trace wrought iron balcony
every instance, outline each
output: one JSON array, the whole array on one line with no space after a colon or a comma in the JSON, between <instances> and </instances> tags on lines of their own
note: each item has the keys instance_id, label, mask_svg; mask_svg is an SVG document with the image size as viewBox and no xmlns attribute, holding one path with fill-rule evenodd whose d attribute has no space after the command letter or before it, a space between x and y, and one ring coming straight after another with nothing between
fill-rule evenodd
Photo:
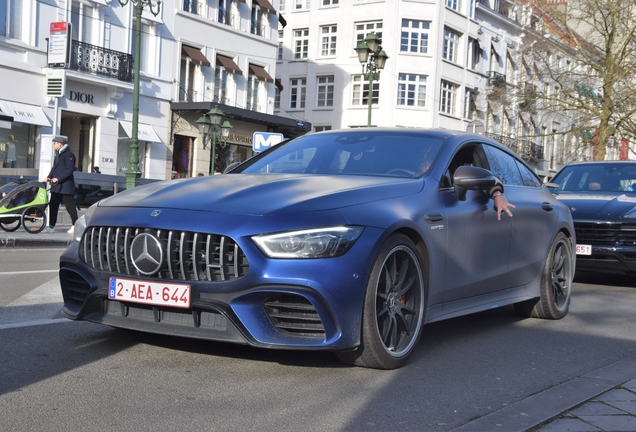
<instances>
[{"instance_id":1,"label":"wrought iron balcony","mask_svg":"<svg viewBox=\"0 0 636 432\"><path fill-rule=\"evenodd\" d=\"M257 22L256 22L252 20L251 23L251 33L260 36L265 36L266 31L266 27Z\"/></svg>"},{"instance_id":2,"label":"wrought iron balcony","mask_svg":"<svg viewBox=\"0 0 636 432\"><path fill-rule=\"evenodd\" d=\"M133 82L133 55L108 49L75 40L73 40L71 46L71 59L69 69L73 70L116 79L127 82Z\"/></svg>"},{"instance_id":3,"label":"wrought iron balcony","mask_svg":"<svg viewBox=\"0 0 636 432\"><path fill-rule=\"evenodd\" d=\"M486 136L495 140L512 150L524 159L538 161L543 161L543 147L529 140L510 137L508 136L485 132Z\"/></svg>"},{"instance_id":4,"label":"wrought iron balcony","mask_svg":"<svg viewBox=\"0 0 636 432\"><path fill-rule=\"evenodd\" d=\"M497 87L506 85L506 75L498 72L492 71L488 71L488 85Z\"/></svg>"},{"instance_id":5,"label":"wrought iron balcony","mask_svg":"<svg viewBox=\"0 0 636 432\"><path fill-rule=\"evenodd\" d=\"M218 10L218 21L219 23L228 25L232 27L235 27L234 22L235 20L234 15L222 10Z\"/></svg>"}]
</instances>

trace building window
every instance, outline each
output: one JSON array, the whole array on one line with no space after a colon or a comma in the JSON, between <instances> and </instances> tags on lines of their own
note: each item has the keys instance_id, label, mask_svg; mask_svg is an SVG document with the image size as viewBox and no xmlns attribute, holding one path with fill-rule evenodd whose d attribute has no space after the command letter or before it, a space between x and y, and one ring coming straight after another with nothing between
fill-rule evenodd
<instances>
[{"instance_id":1,"label":"building window","mask_svg":"<svg viewBox=\"0 0 636 432\"><path fill-rule=\"evenodd\" d=\"M321 26L321 56L335 56L336 54L337 27L338 25L332 25L328 26Z\"/></svg>"},{"instance_id":2,"label":"building window","mask_svg":"<svg viewBox=\"0 0 636 432\"><path fill-rule=\"evenodd\" d=\"M426 107L426 102L427 76L423 75L407 74L400 73L398 77L398 88L397 105L402 106L409 106Z\"/></svg>"},{"instance_id":3,"label":"building window","mask_svg":"<svg viewBox=\"0 0 636 432\"><path fill-rule=\"evenodd\" d=\"M251 12L251 33L260 36L265 36L265 27L263 24L263 12L259 5L254 2Z\"/></svg>"},{"instance_id":4,"label":"building window","mask_svg":"<svg viewBox=\"0 0 636 432\"><path fill-rule=\"evenodd\" d=\"M307 59L308 55L309 37L309 29L294 30L294 59Z\"/></svg>"},{"instance_id":5,"label":"building window","mask_svg":"<svg viewBox=\"0 0 636 432\"><path fill-rule=\"evenodd\" d=\"M333 107L334 85L334 76L332 75L330 76L325 76L317 77L317 107Z\"/></svg>"},{"instance_id":6,"label":"building window","mask_svg":"<svg viewBox=\"0 0 636 432\"><path fill-rule=\"evenodd\" d=\"M228 104L230 102L227 98L228 74L225 68L218 64L215 69L215 80L213 100L215 102L224 104Z\"/></svg>"},{"instance_id":7,"label":"building window","mask_svg":"<svg viewBox=\"0 0 636 432\"><path fill-rule=\"evenodd\" d=\"M187 12L201 16L202 16L203 9L201 3L196 0L184 0L183 3L183 10Z\"/></svg>"},{"instance_id":8,"label":"building window","mask_svg":"<svg viewBox=\"0 0 636 432\"><path fill-rule=\"evenodd\" d=\"M446 7L447 7L453 10L458 11L459 9L459 0L447 0L445 1Z\"/></svg>"},{"instance_id":9,"label":"building window","mask_svg":"<svg viewBox=\"0 0 636 432\"><path fill-rule=\"evenodd\" d=\"M455 113L456 99L456 95L458 86L448 82L442 80L441 84L440 105L440 112L452 115L456 114Z\"/></svg>"},{"instance_id":10,"label":"building window","mask_svg":"<svg viewBox=\"0 0 636 432\"><path fill-rule=\"evenodd\" d=\"M403 18L402 23L401 40L400 51L402 52L417 53L424 54L428 53L428 46L430 22L426 21L408 20Z\"/></svg>"},{"instance_id":11,"label":"building window","mask_svg":"<svg viewBox=\"0 0 636 432\"><path fill-rule=\"evenodd\" d=\"M284 12L286 8L286 0L280 0L279 3L279 12Z\"/></svg>"},{"instance_id":12,"label":"building window","mask_svg":"<svg viewBox=\"0 0 636 432\"><path fill-rule=\"evenodd\" d=\"M457 47L459 40L459 35L454 31L445 27L444 32L443 53L442 58L451 62L456 62L456 55Z\"/></svg>"},{"instance_id":13,"label":"building window","mask_svg":"<svg viewBox=\"0 0 636 432\"><path fill-rule=\"evenodd\" d=\"M315 132L318 132L332 130L332 126L328 125L323 125L325 126L315 126L314 129Z\"/></svg>"},{"instance_id":14,"label":"building window","mask_svg":"<svg viewBox=\"0 0 636 432\"><path fill-rule=\"evenodd\" d=\"M71 30L72 34L72 39L86 43L93 44L93 27L95 8L80 2L73 1L71 5L71 22L72 26Z\"/></svg>"},{"instance_id":15,"label":"building window","mask_svg":"<svg viewBox=\"0 0 636 432\"><path fill-rule=\"evenodd\" d=\"M260 111L259 98L259 80L257 76L253 73L252 73L250 68L250 72L248 76L247 89L247 104L246 108L249 110Z\"/></svg>"},{"instance_id":16,"label":"building window","mask_svg":"<svg viewBox=\"0 0 636 432\"><path fill-rule=\"evenodd\" d=\"M290 109L299 109L305 107L306 85L306 78L299 78L295 79L290 79Z\"/></svg>"},{"instance_id":17,"label":"building window","mask_svg":"<svg viewBox=\"0 0 636 432\"><path fill-rule=\"evenodd\" d=\"M476 102L477 94L472 90L467 89L465 94L464 103L464 118L475 120L478 118L477 113Z\"/></svg>"},{"instance_id":18,"label":"building window","mask_svg":"<svg viewBox=\"0 0 636 432\"><path fill-rule=\"evenodd\" d=\"M147 73L154 73L154 70L152 70L150 61L151 55L151 32L155 33L154 32L150 25L146 24L142 22L140 30L140 49L139 58L140 70ZM136 44L136 38L137 32L133 30L132 39L132 43L133 51ZM136 27L136 23L133 22L133 27Z\"/></svg>"},{"instance_id":19,"label":"building window","mask_svg":"<svg viewBox=\"0 0 636 432\"><path fill-rule=\"evenodd\" d=\"M234 26L234 17L231 13L232 0L219 0L218 15L218 22L227 25Z\"/></svg>"},{"instance_id":20,"label":"building window","mask_svg":"<svg viewBox=\"0 0 636 432\"><path fill-rule=\"evenodd\" d=\"M19 40L22 40L22 0L6 0L2 6L0 6L0 36L4 36L8 38Z\"/></svg>"},{"instance_id":21,"label":"building window","mask_svg":"<svg viewBox=\"0 0 636 432\"><path fill-rule=\"evenodd\" d=\"M295 9L298 10L306 9L310 9L310 0L295 0Z\"/></svg>"},{"instance_id":22,"label":"building window","mask_svg":"<svg viewBox=\"0 0 636 432\"><path fill-rule=\"evenodd\" d=\"M363 75L354 75L352 78L353 87L352 102L352 106L363 106L368 104L369 90L369 83L365 80ZM379 81L373 81L371 100L372 104L378 104L379 90Z\"/></svg>"},{"instance_id":23,"label":"building window","mask_svg":"<svg viewBox=\"0 0 636 432\"><path fill-rule=\"evenodd\" d=\"M356 40L353 48L355 48L359 42L363 41L369 33L375 32L376 37L382 39L382 32L383 24L381 20L376 22L356 23L355 28L355 34Z\"/></svg>"},{"instance_id":24,"label":"building window","mask_svg":"<svg viewBox=\"0 0 636 432\"><path fill-rule=\"evenodd\" d=\"M277 60L283 60L283 56L284 48L283 44L284 40L284 33L282 30L278 31L278 43Z\"/></svg>"},{"instance_id":25,"label":"building window","mask_svg":"<svg viewBox=\"0 0 636 432\"><path fill-rule=\"evenodd\" d=\"M468 44L468 61L467 63L470 69L480 72L481 70L481 65L482 51L478 40L469 37Z\"/></svg>"},{"instance_id":26,"label":"building window","mask_svg":"<svg viewBox=\"0 0 636 432\"><path fill-rule=\"evenodd\" d=\"M280 100L281 92L279 87L275 87L274 105L274 109L280 109Z\"/></svg>"},{"instance_id":27,"label":"building window","mask_svg":"<svg viewBox=\"0 0 636 432\"><path fill-rule=\"evenodd\" d=\"M325 6L334 6L339 4L339 0L322 0L322 5Z\"/></svg>"}]
</instances>

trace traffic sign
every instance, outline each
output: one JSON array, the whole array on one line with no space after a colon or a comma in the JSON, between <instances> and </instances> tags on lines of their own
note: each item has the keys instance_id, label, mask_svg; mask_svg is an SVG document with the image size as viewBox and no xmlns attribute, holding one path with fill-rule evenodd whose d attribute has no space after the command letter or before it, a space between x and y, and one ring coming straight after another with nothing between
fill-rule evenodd
<instances>
[{"instance_id":1,"label":"traffic sign","mask_svg":"<svg viewBox=\"0 0 636 432\"><path fill-rule=\"evenodd\" d=\"M281 142L284 138L283 134L279 133L253 132L253 150L256 152L261 152Z\"/></svg>"}]
</instances>

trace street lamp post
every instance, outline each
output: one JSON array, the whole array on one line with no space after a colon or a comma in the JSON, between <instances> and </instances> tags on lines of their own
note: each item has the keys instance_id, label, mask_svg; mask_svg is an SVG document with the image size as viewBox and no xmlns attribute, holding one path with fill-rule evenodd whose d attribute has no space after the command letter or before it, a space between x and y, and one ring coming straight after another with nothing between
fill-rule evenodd
<instances>
[{"instance_id":1,"label":"street lamp post","mask_svg":"<svg viewBox=\"0 0 636 432\"><path fill-rule=\"evenodd\" d=\"M228 120L224 118L224 112L216 106L200 117L196 122L198 125L200 133L203 135L203 149L205 150L209 141L211 148L211 174L214 175L216 166L216 146L219 145L222 149L226 147L230 131L232 126Z\"/></svg>"},{"instance_id":2,"label":"street lamp post","mask_svg":"<svg viewBox=\"0 0 636 432\"><path fill-rule=\"evenodd\" d=\"M135 30L136 34L133 60L134 64L133 96L132 117L132 129L128 168L126 172L126 190L131 189L134 187L139 186L141 174L139 167L138 125L139 111L139 87L140 65L140 54L141 46L140 42L141 36L141 17L144 7L148 6L151 13L156 17L160 12L161 4L161 0L155 0L155 4L152 0L118 0L120 5L125 6L130 2L134 5L135 25Z\"/></svg>"},{"instance_id":3,"label":"street lamp post","mask_svg":"<svg viewBox=\"0 0 636 432\"><path fill-rule=\"evenodd\" d=\"M364 40L359 43L355 49L358 55L359 62L362 64L362 70L364 78L368 81L368 117L367 126L371 126L372 107L373 81L379 81L380 74L380 70L384 68L386 61L388 57L386 53L380 45L382 40L372 31Z\"/></svg>"}]
</instances>

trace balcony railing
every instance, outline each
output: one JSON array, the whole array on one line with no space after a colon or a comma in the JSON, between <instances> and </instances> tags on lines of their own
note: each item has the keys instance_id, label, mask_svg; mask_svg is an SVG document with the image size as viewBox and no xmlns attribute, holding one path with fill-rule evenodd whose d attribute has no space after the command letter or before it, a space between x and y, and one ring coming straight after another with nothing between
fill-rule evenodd
<instances>
[{"instance_id":1,"label":"balcony railing","mask_svg":"<svg viewBox=\"0 0 636 432\"><path fill-rule=\"evenodd\" d=\"M518 94L520 101L518 106L522 109L536 109L537 87L533 84L529 82L522 82L518 87Z\"/></svg>"},{"instance_id":2,"label":"balcony railing","mask_svg":"<svg viewBox=\"0 0 636 432\"><path fill-rule=\"evenodd\" d=\"M235 18L234 20L234 15L224 11L219 10L218 13L218 21L219 23L228 25L232 27L236 27L234 25Z\"/></svg>"},{"instance_id":3,"label":"balcony railing","mask_svg":"<svg viewBox=\"0 0 636 432\"><path fill-rule=\"evenodd\" d=\"M203 17L203 3L195 0L184 0L183 6L183 10Z\"/></svg>"},{"instance_id":4,"label":"balcony railing","mask_svg":"<svg viewBox=\"0 0 636 432\"><path fill-rule=\"evenodd\" d=\"M133 82L133 56L129 54L108 49L75 40L73 40L71 46L71 60L69 69L101 76L117 79L121 81L129 82Z\"/></svg>"},{"instance_id":5,"label":"balcony railing","mask_svg":"<svg viewBox=\"0 0 636 432\"><path fill-rule=\"evenodd\" d=\"M543 147L529 140L524 139L514 138L508 136L485 132L486 136L495 140L512 150L524 159L530 159L536 161L543 161Z\"/></svg>"},{"instance_id":6,"label":"balcony railing","mask_svg":"<svg viewBox=\"0 0 636 432\"><path fill-rule=\"evenodd\" d=\"M260 36L265 36L266 28L265 26L253 21L251 23L251 33Z\"/></svg>"},{"instance_id":7,"label":"balcony railing","mask_svg":"<svg viewBox=\"0 0 636 432\"><path fill-rule=\"evenodd\" d=\"M488 85L497 87L502 86L506 84L506 75L498 72L492 71L488 71Z\"/></svg>"},{"instance_id":8,"label":"balcony railing","mask_svg":"<svg viewBox=\"0 0 636 432\"><path fill-rule=\"evenodd\" d=\"M246 104L246 109L249 110L260 112L261 108L261 106L260 105L248 102Z\"/></svg>"}]
</instances>

